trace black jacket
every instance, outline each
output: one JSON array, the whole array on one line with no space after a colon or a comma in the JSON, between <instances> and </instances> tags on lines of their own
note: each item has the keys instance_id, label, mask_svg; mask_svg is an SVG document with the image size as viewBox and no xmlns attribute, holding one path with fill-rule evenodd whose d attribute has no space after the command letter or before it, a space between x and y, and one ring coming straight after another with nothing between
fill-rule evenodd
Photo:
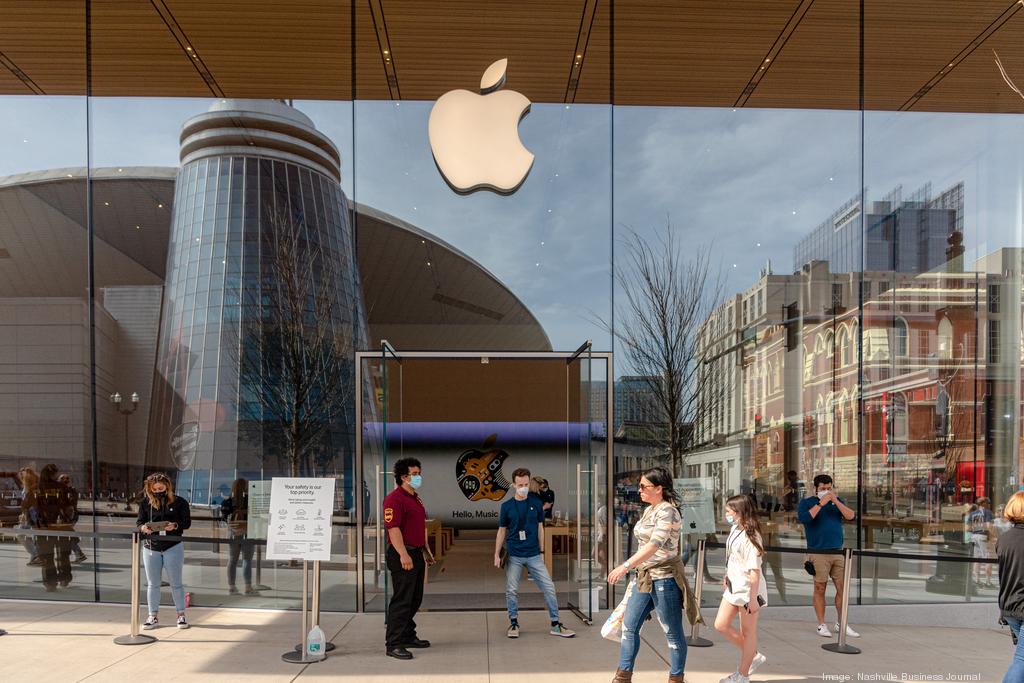
<instances>
[{"instance_id":1,"label":"black jacket","mask_svg":"<svg viewBox=\"0 0 1024 683\"><path fill-rule=\"evenodd\" d=\"M999 588L998 603L1002 616L1024 619L1024 524L1017 524L1002 533L997 542L997 551L999 575Z\"/></svg>"},{"instance_id":2,"label":"black jacket","mask_svg":"<svg viewBox=\"0 0 1024 683\"><path fill-rule=\"evenodd\" d=\"M162 536L157 533L143 535L144 546L152 550L162 552L180 543L183 531L191 527L191 519L189 503L183 498L176 495L173 502L160 508L153 508L147 496L143 498L139 506L139 511L136 522L136 527L151 521L159 521L174 522L178 527Z\"/></svg>"}]
</instances>

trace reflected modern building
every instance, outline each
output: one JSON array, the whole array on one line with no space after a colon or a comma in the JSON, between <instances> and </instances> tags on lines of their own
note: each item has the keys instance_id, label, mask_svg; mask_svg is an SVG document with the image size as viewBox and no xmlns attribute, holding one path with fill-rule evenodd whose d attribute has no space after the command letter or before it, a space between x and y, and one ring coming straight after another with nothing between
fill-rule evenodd
<instances>
[{"instance_id":1,"label":"reflected modern building","mask_svg":"<svg viewBox=\"0 0 1024 683\"><path fill-rule=\"evenodd\" d=\"M346 199L341 189L340 155L332 142L315 128L310 118L278 101L223 100L185 123L181 136L181 166L176 183L149 434L146 467L182 471L180 486L195 491L217 489L238 476L256 478L268 470L297 475L332 462L348 462L354 438L351 353L365 344L368 336ZM288 365L289 349L305 349L302 364ZM202 478L188 482L189 472Z\"/></svg>"}]
</instances>

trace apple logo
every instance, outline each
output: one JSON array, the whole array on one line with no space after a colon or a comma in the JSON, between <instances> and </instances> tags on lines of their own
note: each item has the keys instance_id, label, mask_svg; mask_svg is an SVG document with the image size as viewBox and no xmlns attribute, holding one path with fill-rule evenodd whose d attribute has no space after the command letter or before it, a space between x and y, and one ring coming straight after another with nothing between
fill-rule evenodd
<instances>
[{"instance_id":1,"label":"apple logo","mask_svg":"<svg viewBox=\"0 0 1024 683\"><path fill-rule=\"evenodd\" d=\"M518 131L518 123L530 110L530 100L520 93L509 90L498 92L505 82L508 59L502 59L489 66L481 78L480 95L463 89L448 91L436 101L429 116L428 134L434 160L447 183L458 193L467 194L480 189L489 189L502 194L511 194L523 183L533 164L534 156L521 142Z\"/></svg>"},{"instance_id":2,"label":"apple logo","mask_svg":"<svg viewBox=\"0 0 1024 683\"><path fill-rule=\"evenodd\" d=\"M463 452L458 459L456 465L457 482L465 497L472 502L485 499L501 501L512 486L501 472L501 467L509 455L506 451L492 447L497 440L497 434L492 434L484 442L483 449L470 449Z\"/></svg>"}]
</instances>

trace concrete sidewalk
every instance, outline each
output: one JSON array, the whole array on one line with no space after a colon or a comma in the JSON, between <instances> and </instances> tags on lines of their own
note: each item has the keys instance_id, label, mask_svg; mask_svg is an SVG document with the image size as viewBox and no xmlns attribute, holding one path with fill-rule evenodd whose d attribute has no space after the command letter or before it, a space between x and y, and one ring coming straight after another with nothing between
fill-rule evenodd
<instances>
[{"instance_id":1,"label":"concrete sidewalk","mask_svg":"<svg viewBox=\"0 0 1024 683\"><path fill-rule=\"evenodd\" d=\"M578 630L577 638L566 640L547 635L547 617L542 611L522 614L523 634L517 641L505 638L506 616L499 612L423 613L417 618L420 636L432 640L432 648L415 651L415 660L404 663L384 656L382 615L323 614L322 627L339 648L324 662L306 665L285 664L280 655L298 639L299 617L293 612L215 609L190 609L191 629L179 631L171 625L149 632L160 640L150 645L129 647L114 645L112 638L128 632L128 607L0 600L0 625L10 633L0 638L0 681L17 683L139 681L154 677L177 681L306 681L336 679L380 683L434 682L455 683L497 683L557 681L565 683L607 683L615 670L619 646L600 637L598 625L586 627L571 615L564 616L567 625ZM1000 682L1012 655L1010 638L997 630L880 626L861 626L862 638L850 640L864 651L859 655L838 655L823 651L810 622L772 621L770 608L762 619L760 650L769 658L754 681L830 681L885 680L909 681L926 680ZM690 648L685 679L691 683L714 683L737 668L737 652L714 632L709 635L713 648ZM664 682L667 678L667 644L656 620L647 624L634 680L638 683ZM170 624L174 610L163 610L161 614ZM882 675L877 678L858 678L857 673Z\"/></svg>"}]
</instances>

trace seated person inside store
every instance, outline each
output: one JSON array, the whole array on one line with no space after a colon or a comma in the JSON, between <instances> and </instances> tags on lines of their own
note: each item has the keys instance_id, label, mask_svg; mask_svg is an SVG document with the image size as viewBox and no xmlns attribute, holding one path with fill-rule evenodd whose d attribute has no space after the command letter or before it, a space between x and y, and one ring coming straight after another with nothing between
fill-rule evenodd
<instances>
[{"instance_id":1,"label":"seated person inside store","mask_svg":"<svg viewBox=\"0 0 1024 683\"><path fill-rule=\"evenodd\" d=\"M520 630L518 618L518 589L524 566L537 586L541 588L548 609L551 626L549 634L565 638L573 637L575 633L563 626L560 620L555 586L547 570L542 554L544 509L542 498L530 491L530 470L521 467L513 472L514 497L504 502L500 508L498 533L496 537L494 561L495 567L506 569L506 598L510 624L506 634L510 638L518 638Z\"/></svg>"}]
</instances>

